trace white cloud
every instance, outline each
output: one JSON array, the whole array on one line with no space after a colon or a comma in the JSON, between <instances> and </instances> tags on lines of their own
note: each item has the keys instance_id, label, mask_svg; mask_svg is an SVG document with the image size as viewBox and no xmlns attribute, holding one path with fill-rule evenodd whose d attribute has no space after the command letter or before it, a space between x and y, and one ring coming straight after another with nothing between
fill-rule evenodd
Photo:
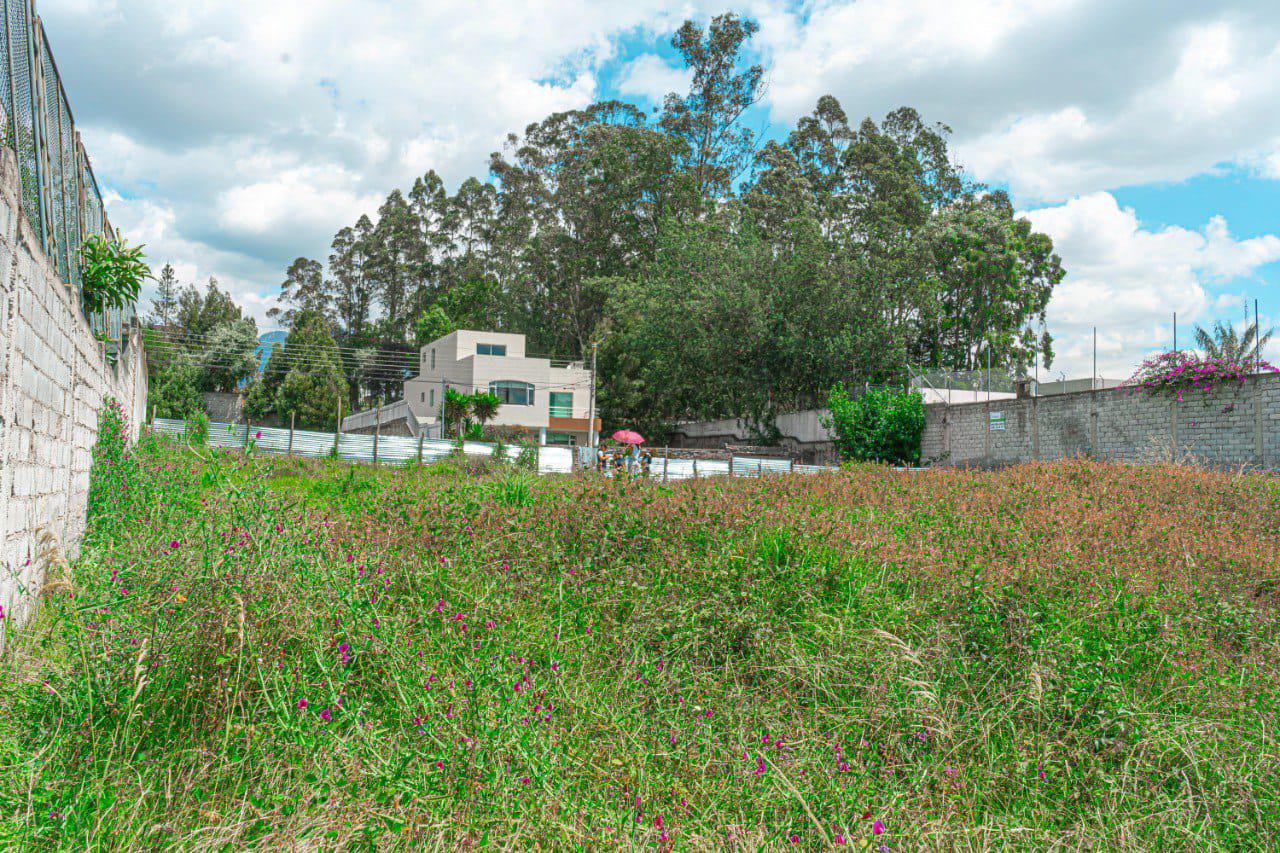
<instances>
[{"instance_id":1,"label":"white cloud","mask_svg":"<svg viewBox=\"0 0 1280 853\"><path fill-rule=\"evenodd\" d=\"M646 53L618 68L621 40L662 38L684 19L723 11L720 0L570 0L542 5L483 0L465 4L414 0L280 0L267 4L171 0L41 0L41 9L70 98L102 184L114 190L110 215L159 262L173 260L190 280L215 274L261 317L289 261L301 254L324 258L331 234L431 167L452 184L483 170L505 136L552 112L588 104L613 70L622 94L657 98L684 85L686 73ZM780 133L827 92L838 96L854 122L908 104L954 128L960 157L979 178L1007 183L1027 203L1058 203L1031 214L1037 226L1053 234L1070 273L1051 309L1067 362L1086 365L1079 353L1095 320L1118 370L1169 333L1167 316L1175 309L1190 320L1210 315L1222 287L1235 291L1276 253L1275 237L1239 240L1208 209L1197 230L1146 227L1105 192L1120 186L1185 178L1229 163L1247 164L1257 175L1280 179L1280 9L1275 0L1174 0L1130 4L1083 0L749 0L740 7L762 24L756 43L766 64L773 128Z\"/></svg>"},{"instance_id":2,"label":"white cloud","mask_svg":"<svg viewBox=\"0 0 1280 853\"><path fill-rule=\"evenodd\" d=\"M630 62L618 81L618 89L622 94L642 97L660 105L668 93L687 91L691 80L691 75L688 70L667 65L661 58L651 54L645 54Z\"/></svg>"},{"instance_id":3,"label":"white cloud","mask_svg":"<svg viewBox=\"0 0 1280 853\"><path fill-rule=\"evenodd\" d=\"M115 222L145 228L153 260L186 262L225 281L242 281L273 297L285 265L300 253L324 258L332 234L432 167L454 186L468 175L485 173L489 153L500 148L506 135L555 111L585 106L598 96L598 69L616 55L618 39L626 33L672 31L687 14L698 14L701 0L675 10L662 0L567 0L551 4L519 4L496 0L433 4L418 0L278 0L269 4L211 3L200 0L41 0L41 10L77 119L101 183L117 193L109 212Z\"/></svg>"},{"instance_id":4,"label":"white cloud","mask_svg":"<svg viewBox=\"0 0 1280 853\"><path fill-rule=\"evenodd\" d=\"M1060 359L1055 368L1071 375L1090 375L1093 326L1098 328L1100 369L1108 376L1127 377L1145 353L1172 345L1172 316L1176 311L1183 340L1188 340L1192 324L1205 322L1225 310L1215 290L1254 274L1263 266L1280 260L1280 237L1272 235L1240 240L1232 236L1224 219L1215 216L1198 231L1177 227L1149 228L1142 224L1133 210L1122 208L1110 193L1096 193L1025 214L1037 229L1051 235L1069 273L1050 303L1049 320ZM1238 301L1222 316L1234 316Z\"/></svg>"},{"instance_id":5,"label":"white cloud","mask_svg":"<svg viewBox=\"0 0 1280 853\"><path fill-rule=\"evenodd\" d=\"M997 0L864 0L853 3L820 1L792 14L791 25L760 33L773 61L771 97L776 121L787 124L827 93L837 95L853 119L880 116L902 104L918 107L926 119L952 125L961 159L980 179L1004 183L1025 200L1055 201L1131 184L1185 179L1225 163L1249 163L1274 150L1280 122L1280 3L1242 0L1220 3L1117 4L1086 0L1040 0L1020 3Z\"/></svg>"}]
</instances>

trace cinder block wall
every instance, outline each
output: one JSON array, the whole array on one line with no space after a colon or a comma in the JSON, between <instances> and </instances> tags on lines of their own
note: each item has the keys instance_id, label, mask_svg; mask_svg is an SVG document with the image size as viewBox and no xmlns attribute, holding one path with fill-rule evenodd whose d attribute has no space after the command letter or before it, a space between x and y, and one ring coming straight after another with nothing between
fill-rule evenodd
<instances>
[{"instance_id":1,"label":"cinder block wall","mask_svg":"<svg viewBox=\"0 0 1280 853\"><path fill-rule=\"evenodd\" d=\"M1248 467L1280 470L1280 375L1266 374L1208 392L1186 392L1182 401L1131 387L1020 400L926 407L926 428L922 443L922 457L938 464L995 466L1079 456L1117 462L1147 462L1178 459L1223 468ZM1004 413L1004 430L991 430L991 413Z\"/></svg>"},{"instance_id":2,"label":"cinder block wall","mask_svg":"<svg viewBox=\"0 0 1280 853\"><path fill-rule=\"evenodd\" d=\"M96 339L69 288L63 284L20 207L19 172L14 152L0 148L0 601L5 617L0 623L0 646L5 632L28 615L45 577L39 541L44 531L52 533L71 556L76 553L85 525L90 470L100 408L109 396L119 400L129 414L134 437L145 418L147 375L141 339L133 336L118 367L108 364L103 344Z\"/></svg>"}]
</instances>

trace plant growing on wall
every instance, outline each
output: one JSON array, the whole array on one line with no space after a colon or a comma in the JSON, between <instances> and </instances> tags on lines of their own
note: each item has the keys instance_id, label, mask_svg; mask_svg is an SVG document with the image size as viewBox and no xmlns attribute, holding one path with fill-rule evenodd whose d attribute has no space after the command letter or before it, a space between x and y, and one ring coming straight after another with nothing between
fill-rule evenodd
<instances>
[{"instance_id":1,"label":"plant growing on wall","mask_svg":"<svg viewBox=\"0 0 1280 853\"><path fill-rule=\"evenodd\" d=\"M872 390L855 399L850 397L843 388L837 387L831 390L828 401L831 417L822 424L835 435L834 442L842 457L847 460L884 462L894 464L916 464L920 461L921 440L925 425L923 399L917 391L904 392Z\"/></svg>"},{"instance_id":2,"label":"plant growing on wall","mask_svg":"<svg viewBox=\"0 0 1280 853\"><path fill-rule=\"evenodd\" d=\"M150 268L145 261L142 246L131 247L122 241L109 240L100 236L92 236L83 243L80 250L84 308L88 315L100 314L107 310L123 308L136 302L143 282L152 277Z\"/></svg>"},{"instance_id":3,"label":"plant growing on wall","mask_svg":"<svg viewBox=\"0 0 1280 853\"><path fill-rule=\"evenodd\" d=\"M1129 387L1140 387L1152 393L1171 395L1182 401L1187 393L1204 392L1231 385L1240 386L1250 373L1277 372L1277 368L1267 362L1252 356L1242 363L1237 357L1203 356L1195 352L1179 351L1164 353L1147 359L1125 384Z\"/></svg>"}]
</instances>

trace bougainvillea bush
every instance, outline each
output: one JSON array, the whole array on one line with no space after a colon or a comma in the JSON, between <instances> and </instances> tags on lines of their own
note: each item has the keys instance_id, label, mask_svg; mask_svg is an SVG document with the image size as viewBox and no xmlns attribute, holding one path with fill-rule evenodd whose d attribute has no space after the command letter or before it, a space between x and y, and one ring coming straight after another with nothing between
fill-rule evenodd
<instances>
[{"instance_id":1,"label":"bougainvillea bush","mask_svg":"<svg viewBox=\"0 0 1280 853\"><path fill-rule=\"evenodd\" d=\"M98 509L69 587L48 591L38 618L14 635L0 667L0 849L875 849L1273 849L1280 843L1280 487L1267 477L1077 463L1030 466L1000 473L907 473L872 467L825 475L660 484L580 478L475 478L448 466L398 471L234 455L153 443L134 455L144 487L120 489Z\"/></svg>"},{"instance_id":2,"label":"bougainvillea bush","mask_svg":"<svg viewBox=\"0 0 1280 853\"><path fill-rule=\"evenodd\" d=\"M1125 384L1129 387L1141 388L1151 392L1169 394L1181 401L1190 393L1210 391L1217 388L1243 385L1247 376L1257 373L1275 373L1278 369L1263 360L1251 360L1246 364L1227 358L1207 357L1193 351L1178 351L1164 353L1147 359Z\"/></svg>"}]
</instances>

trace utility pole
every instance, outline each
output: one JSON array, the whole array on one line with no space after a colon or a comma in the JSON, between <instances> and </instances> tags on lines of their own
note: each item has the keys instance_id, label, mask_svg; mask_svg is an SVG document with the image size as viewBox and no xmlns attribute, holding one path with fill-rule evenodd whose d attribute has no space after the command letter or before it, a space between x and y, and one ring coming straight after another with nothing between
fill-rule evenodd
<instances>
[{"instance_id":1,"label":"utility pole","mask_svg":"<svg viewBox=\"0 0 1280 853\"><path fill-rule=\"evenodd\" d=\"M443 441L447 437L446 433L445 414L445 398L447 393L448 381L443 376L441 379L441 393L439 409L440 436Z\"/></svg>"},{"instance_id":2,"label":"utility pole","mask_svg":"<svg viewBox=\"0 0 1280 853\"><path fill-rule=\"evenodd\" d=\"M1261 376L1261 334L1259 308L1259 302L1256 298L1254 301L1255 335L1255 373Z\"/></svg>"},{"instance_id":3,"label":"utility pole","mask_svg":"<svg viewBox=\"0 0 1280 853\"><path fill-rule=\"evenodd\" d=\"M588 446L594 450L597 445L597 438L595 426L596 413L596 378L598 347L598 343L593 342L592 349L588 428Z\"/></svg>"},{"instance_id":4,"label":"utility pole","mask_svg":"<svg viewBox=\"0 0 1280 853\"><path fill-rule=\"evenodd\" d=\"M1173 348L1175 353L1178 352L1177 333L1177 312L1173 311Z\"/></svg>"},{"instance_id":5,"label":"utility pole","mask_svg":"<svg viewBox=\"0 0 1280 853\"><path fill-rule=\"evenodd\" d=\"M1097 367L1097 327L1093 326L1093 368L1091 382L1091 390L1097 390L1097 380L1098 376Z\"/></svg>"},{"instance_id":6,"label":"utility pole","mask_svg":"<svg viewBox=\"0 0 1280 853\"><path fill-rule=\"evenodd\" d=\"M343 409L341 396L338 397L337 418L334 447L334 453L335 457L339 455L340 447L340 441L342 433L342 411Z\"/></svg>"}]
</instances>

